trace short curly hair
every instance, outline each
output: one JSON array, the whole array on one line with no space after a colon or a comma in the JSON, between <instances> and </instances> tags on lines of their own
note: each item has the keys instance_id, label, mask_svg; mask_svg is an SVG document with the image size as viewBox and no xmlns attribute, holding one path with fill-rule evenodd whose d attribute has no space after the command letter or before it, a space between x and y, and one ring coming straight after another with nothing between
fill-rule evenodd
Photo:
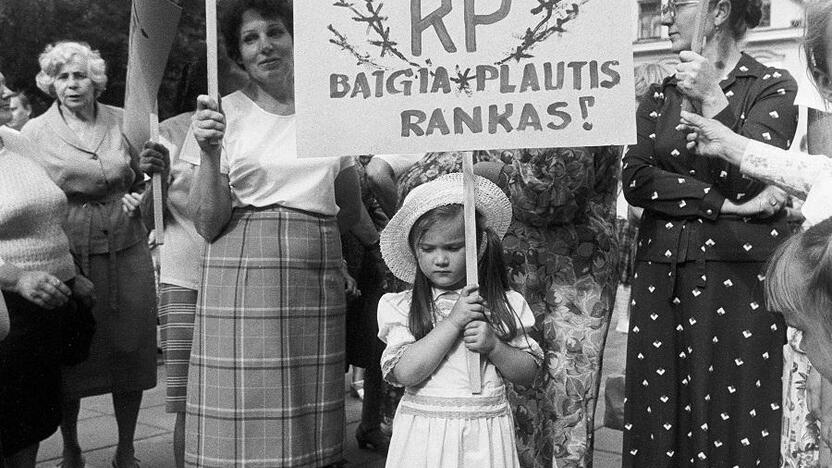
<instances>
[{"instance_id":1,"label":"short curly hair","mask_svg":"<svg viewBox=\"0 0 832 468\"><path fill-rule=\"evenodd\" d=\"M239 63L241 59L240 50L240 32L243 14L247 11L252 10L269 19L279 19L293 38L293 17L292 0L234 0L228 2L223 9L221 24L222 33L228 55L233 61Z\"/></svg>"},{"instance_id":2,"label":"short curly hair","mask_svg":"<svg viewBox=\"0 0 832 468\"><path fill-rule=\"evenodd\" d=\"M40 55L38 60L41 70L36 77L36 82L39 89L53 98L57 97L54 85L55 80L62 67L78 57L86 63L88 75L94 85L96 99L106 88L107 81L106 68L106 63L97 50L93 50L87 43L76 41L60 41L53 44L49 44Z\"/></svg>"}]
</instances>

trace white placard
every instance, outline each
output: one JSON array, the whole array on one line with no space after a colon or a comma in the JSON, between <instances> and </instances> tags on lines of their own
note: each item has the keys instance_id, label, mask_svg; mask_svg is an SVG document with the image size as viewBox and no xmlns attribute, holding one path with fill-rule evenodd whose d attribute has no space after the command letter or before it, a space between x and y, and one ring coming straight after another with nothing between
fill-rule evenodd
<instances>
[{"instance_id":1,"label":"white placard","mask_svg":"<svg viewBox=\"0 0 832 468\"><path fill-rule=\"evenodd\" d=\"M307 0L294 3L295 79L298 126L298 152L304 157L458 150L624 144L635 142L635 116L630 0Z\"/></svg>"}]
</instances>

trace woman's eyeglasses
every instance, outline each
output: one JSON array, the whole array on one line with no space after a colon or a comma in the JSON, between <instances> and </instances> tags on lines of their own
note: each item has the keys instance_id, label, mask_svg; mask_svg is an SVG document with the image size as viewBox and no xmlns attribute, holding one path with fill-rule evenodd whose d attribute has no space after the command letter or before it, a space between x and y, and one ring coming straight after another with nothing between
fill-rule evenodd
<instances>
[{"instance_id":1,"label":"woman's eyeglasses","mask_svg":"<svg viewBox=\"0 0 832 468\"><path fill-rule=\"evenodd\" d=\"M671 20L675 20L677 12L679 6L691 5L701 3L697 0L669 0L661 6L661 16L668 16Z\"/></svg>"}]
</instances>

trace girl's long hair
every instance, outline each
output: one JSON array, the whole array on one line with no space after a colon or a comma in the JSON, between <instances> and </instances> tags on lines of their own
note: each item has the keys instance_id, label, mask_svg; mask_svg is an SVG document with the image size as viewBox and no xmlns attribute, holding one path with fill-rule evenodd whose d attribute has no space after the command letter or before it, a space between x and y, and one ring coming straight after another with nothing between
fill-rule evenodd
<instances>
[{"instance_id":1,"label":"girl's long hair","mask_svg":"<svg viewBox=\"0 0 832 468\"><path fill-rule=\"evenodd\" d=\"M499 338L504 341L509 341L517 335L517 314L508 302L507 292L510 288L504 262L501 241L494 231L485 227L485 218L477 211L476 216L476 228L477 238L482 240L477 250L484 249L478 259L479 293L486 302L488 311L487 317ZM413 287L409 318L409 329L417 340L427 335L434 327L435 308L432 293L432 285L426 276L417 265ZM459 204L449 204L432 209L419 218L411 229L408 241L413 255L417 258L418 245L425 233L438 222L450 222L462 214L463 206Z\"/></svg>"}]
</instances>

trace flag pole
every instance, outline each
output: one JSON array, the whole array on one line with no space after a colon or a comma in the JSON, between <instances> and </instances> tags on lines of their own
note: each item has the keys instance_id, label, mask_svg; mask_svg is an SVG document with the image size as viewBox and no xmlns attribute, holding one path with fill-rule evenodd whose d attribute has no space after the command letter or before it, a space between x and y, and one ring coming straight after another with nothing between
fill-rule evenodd
<instances>
[{"instance_id":1,"label":"flag pole","mask_svg":"<svg viewBox=\"0 0 832 468\"><path fill-rule=\"evenodd\" d=\"M707 15L709 4L709 0L699 0L699 4L697 7L697 14L695 18L694 29L694 33L691 45L691 51L697 54L701 54L704 47L705 37L704 33L705 25L705 19ZM683 99L681 109L687 112L694 112L693 106L689 98L686 95Z\"/></svg>"},{"instance_id":2,"label":"flag pole","mask_svg":"<svg viewBox=\"0 0 832 468\"><path fill-rule=\"evenodd\" d=\"M206 18L206 42L207 64L207 77L208 95L219 104L218 76L217 59L218 55L217 32L217 9L216 0L205 0Z\"/></svg>"},{"instance_id":3,"label":"flag pole","mask_svg":"<svg viewBox=\"0 0 832 468\"><path fill-rule=\"evenodd\" d=\"M476 182L473 170L473 155L467 152L463 154L463 180L464 214L466 256L466 273L467 285L478 285L478 266L476 226ZM482 392L480 354L469 350L466 354L471 394L478 394Z\"/></svg>"},{"instance_id":4,"label":"flag pole","mask_svg":"<svg viewBox=\"0 0 832 468\"><path fill-rule=\"evenodd\" d=\"M152 186L154 219L154 231L155 243L158 245L164 245L164 212L162 186L162 174L157 172L152 175ZM153 111L149 115L150 140L156 143L159 143L159 130L158 107L158 102L155 102Z\"/></svg>"}]
</instances>

